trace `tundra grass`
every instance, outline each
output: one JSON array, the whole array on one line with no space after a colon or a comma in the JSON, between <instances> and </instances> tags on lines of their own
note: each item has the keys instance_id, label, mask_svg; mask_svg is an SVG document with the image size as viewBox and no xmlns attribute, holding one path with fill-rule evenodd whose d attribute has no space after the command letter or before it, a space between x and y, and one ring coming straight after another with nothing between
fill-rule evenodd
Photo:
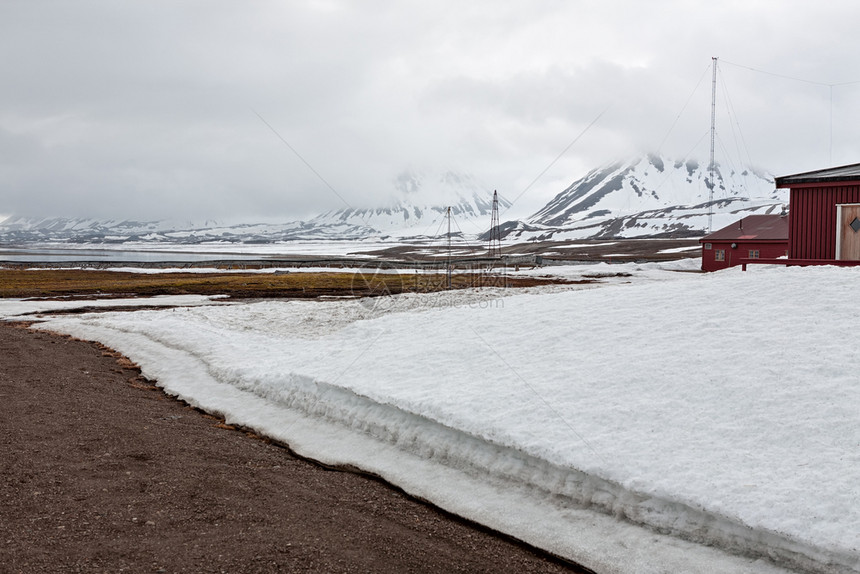
<instances>
[{"instance_id":1,"label":"tundra grass","mask_svg":"<svg viewBox=\"0 0 860 574\"><path fill-rule=\"evenodd\" d=\"M190 294L211 295L226 295L237 298L266 298L270 297L311 298L322 296L374 296L407 292L428 292L446 289L448 281L445 273L429 274L300 272L275 274L247 273L143 273L69 269L32 270L0 269L0 297L28 298L85 297L118 297ZM454 273L451 278L451 288L482 287L522 287L548 283L545 279L474 273Z\"/></svg>"}]
</instances>

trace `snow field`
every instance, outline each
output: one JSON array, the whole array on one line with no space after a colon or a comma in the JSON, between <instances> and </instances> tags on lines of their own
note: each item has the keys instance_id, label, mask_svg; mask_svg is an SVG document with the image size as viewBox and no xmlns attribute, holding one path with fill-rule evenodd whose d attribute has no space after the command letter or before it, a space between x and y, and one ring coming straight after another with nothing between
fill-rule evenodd
<instances>
[{"instance_id":1,"label":"snow field","mask_svg":"<svg viewBox=\"0 0 860 574\"><path fill-rule=\"evenodd\" d=\"M860 427L855 420L860 391L848 365L857 364L856 312L844 302L859 270L827 268L759 268L708 275L678 274L669 282L647 267L635 268L633 284L568 292L509 296L494 306L472 292L470 303L454 307L423 305L420 295L389 311L356 302L272 302L52 318L45 327L100 341L128 355L171 393L286 442L316 459L366 468L439 505L605 572L664 572L691 571L768 572L780 570L754 557L763 555L787 567L816 572L859 572ZM665 533L743 553L750 558L733 556L657 533Z\"/></svg>"},{"instance_id":2,"label":"snow field","mask_svg":"<svg viewBox=\"0 0 860 574\"><path fill-rule=\"evenodd\" d=\"M44 312L59 311L89 307L108 308L119 307L180 306L210 305L223 297L219 296L186 295L166 295L144 298L116 298L65 300L57 299L0 299L0 318L16 318L23 315Z\"/></svg>"}]
</instances>

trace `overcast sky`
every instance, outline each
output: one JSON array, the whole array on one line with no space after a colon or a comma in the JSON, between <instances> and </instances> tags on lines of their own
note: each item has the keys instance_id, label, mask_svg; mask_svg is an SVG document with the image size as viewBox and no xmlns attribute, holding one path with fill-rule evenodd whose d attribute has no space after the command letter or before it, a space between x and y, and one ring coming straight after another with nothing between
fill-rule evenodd
<instances>
[{"instance_id":1,"label":"overcast sky","mask_svg":"<svg viewBox=\"0 0 860 574\"><path fill-rule=\"evenodd\" d=\"M860 82L860 47L860 4L855 1L639 1L484 0L360 1L1 0L0 11L0 214L158 219L289 220L348 205L363 206L386 201L398 176L409 170L431 174L452 170L469 174L513 200L573 142L571 146L517 202L511 213L526 215L592 168L643 151L659 151L672 158L708 158L711 97L711 57L718 56L717 161L732 166L748 161L778 176L860 161Z\"/></svg>"}]
</instances>

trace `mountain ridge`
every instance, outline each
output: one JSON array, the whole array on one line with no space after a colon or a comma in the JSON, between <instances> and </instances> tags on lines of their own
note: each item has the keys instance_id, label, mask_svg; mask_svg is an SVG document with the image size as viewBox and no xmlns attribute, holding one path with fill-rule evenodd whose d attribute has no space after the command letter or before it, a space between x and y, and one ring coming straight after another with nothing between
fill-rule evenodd
<instances>
[{"instance_id":1,"label":"mountain ridge","mask_svg":"<svg viewBox=\"0 0 860 574\"><path fill-rule=\"evenodd\" d=\"M610 162L577 179L527 219L505 221L499 227L501 237L509 241L654 237L695 237L728 224L745 215L780 212L787 203L787 190L776 190L772 176L751 168L734 169L716 164L714 172L714 195L710 199L710 175L707 167L694 159L672 160L652 153L638 157ZM0 223L0 241L7 244L49 242L86 243L267 243L297 241L360 240L427 240L447 232L443 227L450 206L454 233L484 239L488 236L493 193L470 175L449 171L432 175L407 170L393 181L393 193L385 205L353 207L331 210L307 220L282 223L249 223L230 225L213 219L196 222L178 220L154 221L10 217ZM498 205L502 211L512 204L500 196Z\"/></svg>"},{"instance_id":2,"label":"mountain ridge","mask_svg":"<svg viewBox=\"0 0 860 574\"><path fill-rule=\"evenodd\" d=\"M310 220L313 224L342 224L365 225L389 236L409 237L434 235L447 216L449 207L453 219L462 222L489 221L492 208L493 192L488 188L478 183L471 175L448 171L441 174L429 176L419 172L405 172L397 178L395 186L397 192L384 206L368 207L349 207L326 212ZM499 196L499 208L504 209L512 205L505 198ZM485 229L477 230L473 233L479 233Z\"/></svg>"},{"instance_id":3,"label":"mountain ridge","mask_svg":"<svg viewBox=\"0 0 860 574\"><path fill-rule=\"evenodd\" d=\"M760 170L748 167L736 169L715 164L712 198L710 174L708 168L695 159L674 160L653 154L612 162L592 170L558 194L539 210L524 220L507 221L500 226L502 236L521 240L634 238L639 237L681 237L704 235L710 225L719 228L746 214L780 212L789 200L785 190L777 190L772 176Z\"/></svg>"}]
</instances>

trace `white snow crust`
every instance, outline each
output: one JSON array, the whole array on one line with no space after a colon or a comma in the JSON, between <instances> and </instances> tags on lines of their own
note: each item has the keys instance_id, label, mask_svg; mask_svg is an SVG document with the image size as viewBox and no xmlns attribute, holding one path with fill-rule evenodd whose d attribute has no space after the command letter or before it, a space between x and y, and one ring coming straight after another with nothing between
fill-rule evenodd
<instances>
[{"instance_id":1,"label":"white snow crust","mask_svg":"<svg viewBox=\"0 0 860 574\"><path fill-rule=\"evenodd\" d=\"M194 295L163 295L143 298L65 299L32 299L10 298L0 299L0 318L11 320L19 319L24 315L56 311L65 311L84 308L98 308L107 309L119 307L159 307L209 305L223 297L219 295L214 296Z\"/></svg>"},{"instance_id":2,"label":"white snow crust","mask_svg":"<svg viewBox=\"0 0 860 574\"><path fill-rule=\"evenodd\" d=\"M285 442L299 452L328 463L354 465L376 473L421 498L602 572L860 572L860 444L858 362L857 310L849 298L860 269L758 267L707 274L669 272L659 265L601 265L556 269L561 275L604 274L608 283L601 288L466 291L349 301L273 301L49 318L42 327L102 342L128 355L171 394ZM685 261L672 266L688 271Z\"/></svg>"}]
</instances>

